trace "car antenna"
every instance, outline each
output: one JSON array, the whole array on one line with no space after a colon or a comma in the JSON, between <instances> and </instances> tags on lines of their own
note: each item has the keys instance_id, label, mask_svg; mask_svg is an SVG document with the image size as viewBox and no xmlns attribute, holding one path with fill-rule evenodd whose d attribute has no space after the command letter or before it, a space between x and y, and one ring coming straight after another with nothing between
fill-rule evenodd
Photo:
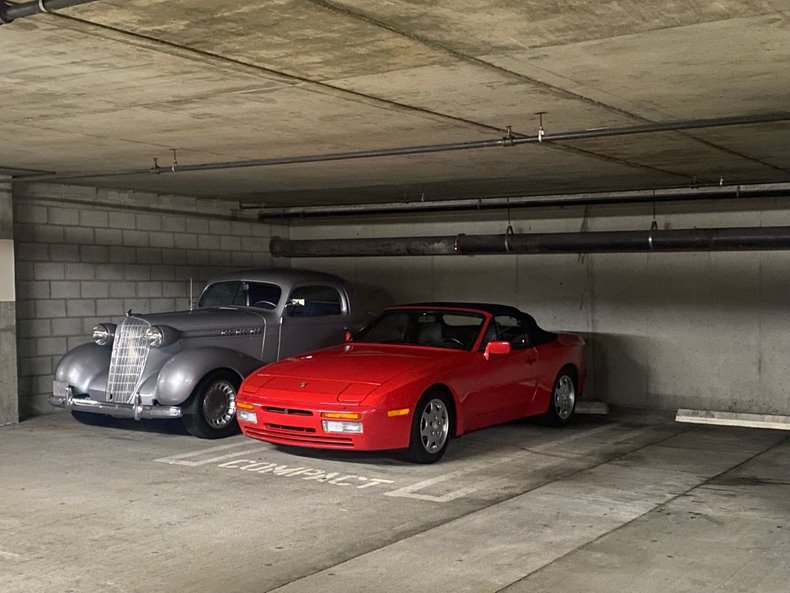
<instances>
[{"instance_id":1,"label":"car antenna","mask_svg":"<svg viewBox=\"0 0 790 593\"><path fill-rule=\"evenodd\" d=\"M189 310L192 311L194 307L193 294L193 279L194 278L190 277L189 282Z\"/></svg>"}]
</instances>

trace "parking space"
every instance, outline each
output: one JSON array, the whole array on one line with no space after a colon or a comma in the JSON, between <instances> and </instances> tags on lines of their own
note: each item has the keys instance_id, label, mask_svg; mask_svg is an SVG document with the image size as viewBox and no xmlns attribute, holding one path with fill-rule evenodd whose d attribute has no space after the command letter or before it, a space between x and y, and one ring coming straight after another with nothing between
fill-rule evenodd
<instances>
[{"instance_id":1,"label":"parking space","mask_svg":"<svg viewBox=\"0 0 790 593\"><path fill-rule=\"evenodd\" d=\"M622 590L657 591L680 568L706 581L715 591L739 591L745 575L758 574L766 592L787 581L789 570L777 561L790 550L787 439L782 432L681 425L664 416L580 417L570 428L557 430L531 422L518 422L472 433L452 442L445 460L430 466L413 465L387 454L292 450L238 437L217 441L197 440L172 427L121 422L112 427L83 427L65 414L38 418L0 432L4 511L0 517L0 564L7 593L39 591L350 591L425 591L426 585L446 591L551 590L585 591ZM716 553L706 553L706 543L716 540Z\"/></svg>"}]
</instances>

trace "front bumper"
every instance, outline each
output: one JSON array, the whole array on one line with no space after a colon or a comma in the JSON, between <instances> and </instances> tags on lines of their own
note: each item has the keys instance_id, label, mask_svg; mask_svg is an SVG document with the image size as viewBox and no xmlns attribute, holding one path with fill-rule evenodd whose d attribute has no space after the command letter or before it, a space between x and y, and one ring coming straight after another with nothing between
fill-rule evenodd
<instances>
[{"instance_id":1,"label":"front bumper","mask_svg":"<svg viewBox=\"0 0 790 593\"><path fill-rule=\"evenodd\" d=\"M241 396L241 400L255 405L256 423L251 423L237 416L240 428L245 436L277 444L323 449L385 450L400 449L408 446L411 426L411 416L388 417L385 409L366 407L352 407L340 404L305 405L304 402L253 398ZM323 431L321 412L348 412L351 411L361 413L362 433L331 433ZM299 411L297 415L273 412L274 409L282 410Z\"/></svg>"},{"instance_id":2,"label":"front bumper","mask_svg":"<svg viewBox=\"0 0 790 593\"><path fill-rule=\"evenodd\" d=\"M59 392L49 396L48 400L51 405L55 407L63 408L69 411L73 411L102 414L120 418L132 418L136 420L145 419L158 419L179 418L183 415L181 407L175 406L158 406L142 405L138 395L134 403L101 402L84 397L74 397L70 386L63 389L58 389Z\"/></svg>"}]
</instances>

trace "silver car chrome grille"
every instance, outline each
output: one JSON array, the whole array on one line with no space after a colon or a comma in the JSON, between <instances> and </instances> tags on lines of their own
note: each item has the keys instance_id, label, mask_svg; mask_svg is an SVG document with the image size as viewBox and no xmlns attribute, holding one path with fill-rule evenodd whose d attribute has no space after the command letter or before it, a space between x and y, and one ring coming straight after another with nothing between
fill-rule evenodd
<instances>
[{"instance_id":1,"label":"silver car chrome grille","mask_svg":"<svg viewBox=\"0 0 790 593\"><path fill-rule=\"evenodd\" d=\"M107 389L107 401L126 403L131 403L137 386L145 366L150 348L145 331L152 326L147 321L133 317L127 317L118 327L115 335L109 370Z\"/></svg>"}]
</instances>

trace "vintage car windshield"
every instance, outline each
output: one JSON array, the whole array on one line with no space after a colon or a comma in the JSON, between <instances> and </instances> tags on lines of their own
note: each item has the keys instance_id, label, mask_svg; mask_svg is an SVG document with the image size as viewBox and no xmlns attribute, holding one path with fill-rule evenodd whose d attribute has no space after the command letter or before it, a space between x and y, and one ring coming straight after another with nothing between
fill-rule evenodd
<instances>
[{"instance_id":1,"label":"vintage car windshield","mask_svg":"<svg viewBox=\"0 0 790 593\"><path fill-rule=\"evenodd\" d=\"M199 308L226 306L247 306L269 310L276 309L282 294L281 288L275 284L259 282L233 281L213 283L205 289L198 303Z\"/></svg>"},{"instance_id":2,"label":"vintage car windshield","mask_svg":"<svg viewBox=\"0 0 790 593\"><path fill-rule=\"evenodd\" d=\"M480 332L485 317L480 314L457 311L410 309L386 311L358 334L355 338L355 342L397 344L439 347L462 350L471 350Z\"/></svg>"}]
</instances>

